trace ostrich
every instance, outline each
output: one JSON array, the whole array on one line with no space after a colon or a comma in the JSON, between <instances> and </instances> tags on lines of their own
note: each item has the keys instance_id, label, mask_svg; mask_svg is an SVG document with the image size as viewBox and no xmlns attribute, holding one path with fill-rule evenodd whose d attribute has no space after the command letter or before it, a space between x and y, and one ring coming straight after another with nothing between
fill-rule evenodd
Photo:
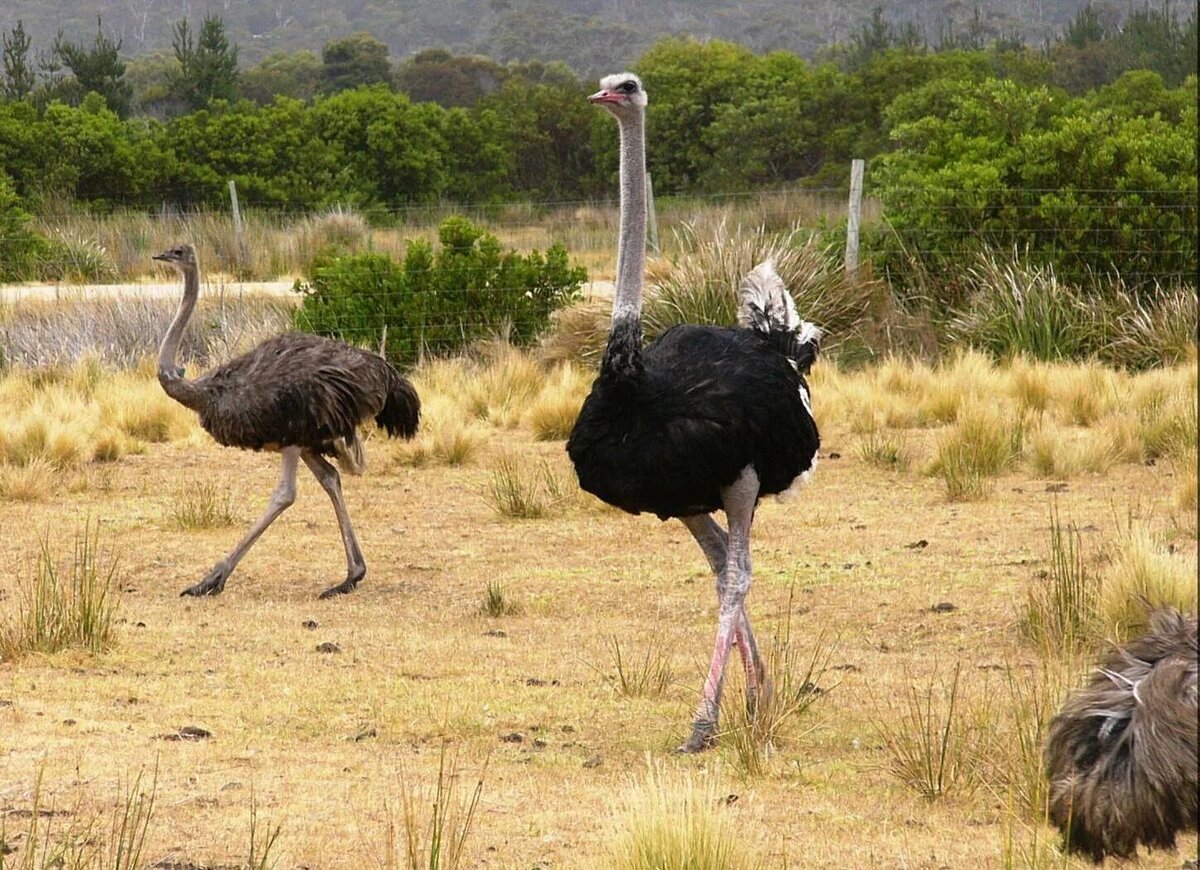
<instances>
[{"instance_id":1,"label":"ostrich","mask_svg":"<svg viewBox=\"0 0 1200 870\"><path fill-rule=\"evenodd\" d=\"M1045 750L1046 771L1050 781L1049 812L1051 820L1062 830L1067 847L1100 862L1106 856L1135 858L1139 841L1149 847L1174 848L1177 832L1197 829L1199 821L1197 791L1198 668L1197 619L1166 608L1151 614L1149 633L1111 652L1086 685L1072 694L1051 723Z\"/></svg>"},{"instance_id":2,"label":"ostrich","mask_svg":"<svg viewBox=\"0 0 1200 870\"><path fill-rule=\"evenodd\" d=\"M799 319L792 299L769 261L756 266L740 287L739 327L675 326L643 349L641 315L646 229L644 118L647 96L637 75L623 73L603 78L600 91L588 98L615 116L620 130L620 222L616 282L611 329L599 372L566 445L582 488L628 513L650 512L662 519L679 518L699 544L715 576L719 610L715 647L690 736L676 751L689 753L704 750L715 742L724 672L731 646L737 645L747 677L747 703L753 708L769 699L771 689L744 605L751 581L749 537L756 505L762 496L784 492L814 468L819 441L804 377L818 354L819 329ZM726 513L728 533L710 515L720 508Z\"/></svg>"},{"instance_id":3,"label":"ostrich","mask_svg":"<svg viewBox=\"0 0 1200 870\"><path fill-rule=\"evenodd\" d=\"M167 395L199 414L201 425L221 444L246 449L279 451L282 455L282 473L266 511L237 545L200 582L182 591L184 596L218 595L243 555L280 514L295 501L297 464L302 459L333 502L347 557L347 579L321 593L321 599L352 591L365 575L366 567L343 499L339 472L324 456L334 455L342 469L359 474L365 465L365 452L356 428L371 417L392 436L411 437L418 427L420 404L413 386L383 359L371 353L325 338L302 333L289 333L266 340L250 351L190 381L176 363L179 341L199 298L199 265L193 245L181 244L153 257L176 268L183 275L184 289L179 308L162 342L158 358L158 378Z\"/></svg>"}]
</instances>

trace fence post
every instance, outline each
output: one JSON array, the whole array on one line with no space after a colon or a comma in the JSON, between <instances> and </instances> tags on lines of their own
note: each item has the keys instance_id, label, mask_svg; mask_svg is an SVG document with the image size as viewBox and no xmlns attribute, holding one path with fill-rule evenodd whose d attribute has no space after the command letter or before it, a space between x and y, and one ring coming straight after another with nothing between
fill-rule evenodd
<instances>
[{"instance_id":1,"label":"fence post","mask_svg":"<svg viewBox=\"0 0 1200 870\"><path fill-rule=\"evenodd\" d=\"M649 172L646 172L646 191L649 244L652 250L657 254L660 252L659 241L659 231L654 202L654 198L652 182Z\"/></svg>"},{"instance_id":2,"label":"fence post","mask_svg":"<svg viewBox=\"0 0 1200 870\"><path fill-rule=\"evenodd\" d=\"M858 265L860 213L863 181L864 160L860 159L852 159L845 259L845 270L847 274L852 275L856 273Z\"/></svg>"},{"instance_id":3,"label":"fence post","mask_svg":"<svg viewBox=\"0 0 1200 870\"><path fill-rule=\"evenodd\" d=\"M234 226L239 270L244 266L245 250L242 218L240 212L235 180L230 179L228 183Z\"/></svg>"}]
</instances>

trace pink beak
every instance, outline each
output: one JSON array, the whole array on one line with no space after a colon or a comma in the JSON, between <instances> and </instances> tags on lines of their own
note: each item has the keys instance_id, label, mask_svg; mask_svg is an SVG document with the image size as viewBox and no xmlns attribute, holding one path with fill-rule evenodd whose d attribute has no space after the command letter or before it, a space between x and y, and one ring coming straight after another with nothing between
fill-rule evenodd
<instances>
[{"instance_id":1,"label":"pink beak","mask_svg":"<svg viewBox=\"0 0 1200 870\"><path fill-rule=\"evenodd\" d=\"M618 94L609 90L602 90L591 95L587 98L589 102L596 104L603 103L621 103L622 97Z\"/></svg>"}]
</instances>

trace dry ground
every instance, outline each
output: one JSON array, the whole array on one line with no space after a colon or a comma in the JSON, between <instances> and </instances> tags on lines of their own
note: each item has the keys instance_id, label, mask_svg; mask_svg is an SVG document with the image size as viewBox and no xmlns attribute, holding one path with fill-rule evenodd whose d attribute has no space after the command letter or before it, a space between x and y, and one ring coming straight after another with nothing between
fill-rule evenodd
<instances>
[{"instance_id":1,"label":"dry ground","mask_svg":"<svg viewBox=\"0 0 1200 870\"><path fill-rule=\"evenodd\" d=\"M299 499L250 553L218 599L178 598L238 538L242 525L207 531L180 531L167 517L179 486L208 480L232 491L243 523L257 516L276 480L277 460L196 441L159 444L116 463L89 489L39 502L0 502L0 590L30 574L43 531L65 547L87 518L100 521L102 546L116 548L123 591L117 646L101 656L67 653L0 665L0 812L28 808L38 772L55 807L83 817L108 813L131 776L157 769L157 796L148 849L151 858L209 867L246 861L250 811L283 829L274 853L283 868L373 867L384 858L385 804L396 807L402 779L431 783L443 738L456 747L466 771L484 775L483 796L466 866L516 868L584 867L603 855L612 807L652 761L710 773L735 800L727 807L776 867L974 868L1003 866L1010 845L1013 866L1042 865L1032 843L1051 832L1013 823L1005 797L986 788L929 804L893 779L873 721L907 688L962 665L972 695L1000 697L1006 664L1026 673L1036 660L1015 629L1027 582L1046 559L1051 501L1083 530L1084 547L1094 554L1132 511L1195 552L1195 527L1180 526L1172 463L1124 465L1055 485L1024 470L1001 477L987 501L951 504L937 478L875 470L859 460L849 431L826 431L823 462L799 502L763 504L755 525L751 616L764 643L783 625L793 595L792 632L808 645L823 634L836 645L820 685L830 691L788 731L765 776L741 777L727 746L694 759L668 756L685 734L714 631L714 596L704 560L681 525L611 512L580 497L537 520L502 520L483 498L490 456L502 447L543 456L569 476L561 442L535 443L524 429L494 432L479 459L463 468L382 466L346 482L347 500L368 560L369 575L355 594L328 602L315 596L343 576L344 561L330 504L311 478L302 478ZM612 637L636 652L656 642L670 654L675 684L662 699L621 698L613 689ZM496 619L479 614L489 581L499 581L521 612ZM1194 835L1178 853L1150 855L1141 866L1175 868L1197 849ZM214 736L195 742L160 739L186 725L202 726Z\"/></svg>"}]
</instances>

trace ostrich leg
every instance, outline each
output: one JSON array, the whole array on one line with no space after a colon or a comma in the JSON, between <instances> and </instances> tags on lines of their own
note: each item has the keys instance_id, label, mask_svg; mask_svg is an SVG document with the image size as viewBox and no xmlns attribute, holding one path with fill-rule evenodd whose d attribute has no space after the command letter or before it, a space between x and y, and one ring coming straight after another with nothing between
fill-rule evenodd
<instances>
[{"instance_id":1,"label":"ostrich leg","mask_svg":"<svg viewBox=\"0 0 1200 870\"><path fill-rule=\"evenodd\" d=\"M220 594L223 590L226 581L241 559L261 535L284 510L294 503L296 492L296 475L301 448L289 447L282 450L282 468L279 481L271 497L267 510L229 554L214 566L212 570L198 583L184 590L180 596L208 596Z\"/></svg>"},{"instance_id":2,"label":"ostrich leg","mask_svg":"<svg viewBox=\"0 0 1200 870\"><path fill-rule=\"evenodd\" d=\"M715 738L719 715L719 707L725 668L729 652L744 618L744 603L751 581L749 538L760 483L752 466L747 466L733 483L721 491L729 529L725 568L726 584L720 595L717 632L712 659L694 721L692 734L677 752L694 753L709 747Z\"/></svg>"},{"instance_id":3,"label":"ostrich leg","mask_svg":"<svg viewBox=\"0 0 1200 870\"><path fill-rule=\"evenodd\" d=\"M746 673L747 689L746 703L751 714L769 701L772 693L771 681L761 658L744 604L734 638ZM728 535L712 517L708 514L681 518L681 522L688 528L706 556L716 579L716 590L719 603L722 598L726 585L726 568Z\"/></svg>"},{"instance_id":4,"label":"ostrich leg","mask_svg":"<svg viewBox=\"0 0 1200 870\"><path fill-rule=\"evenodd\" d=\"M324 599L352 591L366 574L365 561L353 530L352 524L343 499L339 471L320 454L305 450L301 455L303 459L333 503L346 553L347 561L347 576L345 581L322 592L319 598Z\"/></svg>"}]
</instances>

